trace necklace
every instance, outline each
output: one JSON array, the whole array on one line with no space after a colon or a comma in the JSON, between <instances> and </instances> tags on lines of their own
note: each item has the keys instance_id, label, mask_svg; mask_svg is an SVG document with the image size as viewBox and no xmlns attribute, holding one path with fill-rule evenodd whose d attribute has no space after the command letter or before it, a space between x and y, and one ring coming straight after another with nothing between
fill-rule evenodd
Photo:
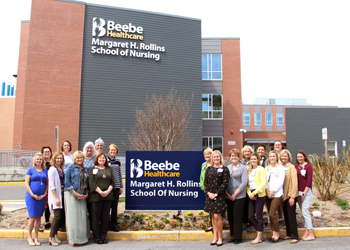
<instances>
[{"instance_id":1,"label":"necklace","mask_svg":"<svg viewBox=\"0 0 350 250\"><path fill-rule=\"evenodd\" d=\"M100 169L103 175L102 174L102 178L106 178L105 171L105 167L104 169Z\"/></svg>"},{"instance_id":2,"label":"necklace","mask_svg":"<svg viewBox=\"0 0 350 250\"><path fill-rule=\"evenodd\" d=\"M43 178L41 174L43 172L38 172L40 179L41 185L43 185Z\"/></svg>"}]
</instances>

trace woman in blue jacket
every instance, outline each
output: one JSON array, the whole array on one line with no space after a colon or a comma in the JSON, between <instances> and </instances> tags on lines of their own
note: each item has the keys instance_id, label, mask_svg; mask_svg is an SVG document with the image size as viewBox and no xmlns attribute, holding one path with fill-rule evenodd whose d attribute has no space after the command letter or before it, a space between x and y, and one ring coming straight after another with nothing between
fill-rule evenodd
<instances>
[{"instance_id":1,"label":"woman in blue jacket","mask_svg":"<svg viewBox=\"0 0 350 250\"><path fill-rule=\"evenodd\" d=\"M88 222L87 211L88 185L88 169L84 168L84 164L85 158L84 154L80 151L76 151L73 155L72 159L74 164L68 166L65 173L65 188L64 194L66 213L66 219L67 237L69 245L78 245L87 243L90 236L90 231Z\"/></svg>"}]
</instances>

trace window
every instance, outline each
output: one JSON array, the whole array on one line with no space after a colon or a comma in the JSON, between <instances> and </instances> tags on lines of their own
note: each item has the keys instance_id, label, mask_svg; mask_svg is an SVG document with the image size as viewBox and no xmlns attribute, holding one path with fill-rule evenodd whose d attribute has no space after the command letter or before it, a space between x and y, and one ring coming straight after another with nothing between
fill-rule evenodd
<instances>
[{"instance_id":1,"label":"window","mask_svg":"<svg viewBox=\"0 0 350 250\"><path fill-rule=\"evenodd\" d=\"M220 94L202 94L202 118L207 119L222 119L222 95Z\"/></svg>"},{"instance_id":2,"label":"window","mask_svg":"<svg viewBox=\"0 0 350 250\"><path fill-rule=\"evenodd\" d=\"M261 113L254 113L254 125L261 125Z\"/></svg>"},{"instance_id":3,"label":"window","mask_svg":"<svg viewBox=\"0 0 350 250\"><path fill-rule=\"evenodd\" d=\"M244 112L243 115L243 125L250 125L250 113L248 112Z\"/></svg>"},{"instance_id":4,"label":"window","mask_svg":"<svg viewBox=\"0 0 350 250\"><path fill-rule=\"evenodd\" d=\"M202 147L203 151L208 147L213 149L214 150L220 150L218 151L223 152L222 137L203 137L202 140Z\"/></svg>"},{"instance_id":5,"label":"window","mask_svg":"<svg viewBox=\"0 0 350 250\"><path fill-rule=\"evenodd\" d=\"M327 143L327 151L328 155L332 157L337 156L338 152L337 154L337 141L330 141L328 142Z\"/></svg>"},{"instance_id":6,"label":"window","mask_svg":"<svg viewBox=\"0 0 350 250\"><path fill-rule=\"evenodd\" d=\"M265 113L265 125L272 125L272 113Z\"/></svg>"},{"instance_id":7,"label":"window","mask_svg":"<svg viewBox=\"0 0 350 250\"><path fill-rule=\"evenodd\" d=\"M276 116L277 126L283 126L283 113L277 113Z\"/></svg>"},{"instance_id":8,"label":"window","mask_svg":"<svg viewBox=\"0 0 350 250\"><path fill-rule=\"evenodd\" d=\"M221 54L203 54L202 57L202 80L221 80L222 78L222 69Z\"/></svg>"}]
</instances>

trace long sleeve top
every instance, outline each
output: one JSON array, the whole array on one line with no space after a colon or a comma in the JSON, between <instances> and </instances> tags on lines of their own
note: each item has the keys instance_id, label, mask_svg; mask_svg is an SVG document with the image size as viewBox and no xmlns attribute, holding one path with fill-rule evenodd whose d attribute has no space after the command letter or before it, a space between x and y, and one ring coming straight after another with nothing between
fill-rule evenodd
<instances>
[{"instance_id":1,"label":"long sleeve top","mask_svg":"<svg viewBox=\"0 0 350 250\"><path fill-rule=\"evenodd\" d=\"M312 187L313 167L309 164L307 164L303 167L297 164L296 168L298 180L298 190L301 192L303 192L307 186L308 187L311 189L312 189ZM300 172L304 169L306 171L305 176L302 176Z\"/></svg>"},{"instance_id":2,"label":"long sleeve top","mask_svg":"<svg viewBox=\"0 0 350 250\"><path fill-rule=\"evenodd\" d=\"M226 167L228 168L230 173L230 177L229 182L227 187L227 191L230 195L234 194L237 189L241 190L241 193L235 198L238 199L245 198L246 196L246 189L248 178L247 170L246 166L241 163L238 163L238 165L234 170L232 164Z\"/></svg>"},{"instance_id":3,"label":"long sleeve top","mask_svg":"<svg viewBox=\"0 0 350 250\"><path fill-rule=\"evenodd\" d=\"M274 168L270 166L269 166L265 169L266 171L267 183L267 187L269 191L270 191L274 190L275 192L274 197L281 197L283 194L283 186L285 175L285 171L283 166L281 165L276 165L278 166Z\"/></svg>"},{"instance_id":4,"label":"long sleeve top","mask_svg":"<svg viewBox=\"0 0 350 250\"><path fill-rule=\"evenodd\" d=\"M89 185L90 189L89 202L93 202L103 200L107 200L112 201L114 200L113 191L111 191L107 197L103 197L98 193L95 191L98 186L102 191L106 191L109 187L110 186L115 187L115 179L113 171L111 167L109 166L108 166L103 170L93 167L91 167L89 171Z\"/></svg>"},{"instance_id":5,"label":"long sleeve top","mask_svg":"<svg viewBox=\"0 0 350 250\"><path fill-rule=\"evenodd\" d=\"M56 171L58 171L55 167L51 167L48 172L49 187L48 194L48 201L49 207L51 214L53 211L53 209L62 209L62 198L61 183L58 172ZM58 206L56 205L55 198L52 192L52 190L57 190L55 191L60 201L60 205Z\"/></svg>"},{"instance_id":6,"label":"long sleeve top","mask_svg":"<svg viewBox=\"0 0 350 250\"><path fill-rule=\"evenodd\" d=\"M290 198L296 198L298 195L298 182L297 173L296 169L294 165L290 163L288 163L285 168L285 178L283 186L283 201L284 201Z\"/></svg>"},{"instance_id":7,"label":"long sleeve top","mask_svg":"<svg viewBox=\"0 0 350 250\"><path fill-rule=\"evenodd\" d=\"M228 185L229 177L229 170L224 166L218 167L220 168L216 168L213 166L208 166L206 172L205 171L204 187L205 187L204 191L207 195L208 192L213 193L215 193L219 195L225 195L226 186Z\"/></svg>"},{"instance_id":8,"label":"long sleeve top","mask_svg":"<svg viewBox=\"0 0 350 250\"><path fill-rule=\"evenodd\" d=\"M207 167L207 162L204 162L201 167L200 180L201 188L204 192L204 182L205 174Z\"/></svg>"},{"instance_id":9,"label":"long sleeve top","mask_svg":"<svg viewBox=\"0 0 350 250\"><path fill-rule=\"evenodd\" d=\"M257 193L259 197L263 197L266 196L266 191L265 191L267 179L266 181L266 173L264 167L260 166L259 165L256 169L255 175L253 176L249 174L248 175L249 180L252 176L253 178L256 189L252 192L256 195ZM247 194L250 195L251 193L251 191L248 183L247 188Z\"/></svg>"}]
</instances>

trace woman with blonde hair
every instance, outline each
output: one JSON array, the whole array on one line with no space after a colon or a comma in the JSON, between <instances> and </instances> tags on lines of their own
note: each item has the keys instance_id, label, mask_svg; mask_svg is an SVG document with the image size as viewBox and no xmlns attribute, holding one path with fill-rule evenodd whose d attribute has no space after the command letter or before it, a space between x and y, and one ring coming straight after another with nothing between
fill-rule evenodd
<instances>
[{"instance_id":1,"label":"woman with blonde hair","mask_svg":"<svg viewBox=\"0 0 350 250\"><path fill-rule=\"evenodd\" d=\"M297 224L296 215L296 200L298 196L298 185L297 172L295 166L291 164L292 158L291 154L288 150L284 149L280 153L279 157L285 170L285 178L283 186L283 210L286 227L286 239L291 239L290 243L296 243L299 241Z\"/></svg>"},{"instance_id":2,"label":"woman with blonde hair","mask_svg":"<svg viewBox=\"0 0 350 250\"><path fill-rule=\"evenodd\" d=\"M41 216L43 215L45 204L45 199L47 192L47 172L43 155L40 153L35 153L33 160L33 164L31 168L29 168L25 176L25 186L26 190L25 201L27 209L29 215L28 226L28 244L32 246L37 245L41 245L38 239L38 235L40 223ZM33 227L35 232L34 239L32 237L32 233Z\"/></svg>"},{"instance_id":3,"label":"woman with blonde hair","mask_svg":"<svg viewBox=\"0 0 350 250\"><path fill-rule=\"evenodd\" d=\"M250 157L254 152L253 148L250 146L247 145L242 148L241 153L243 156L243 157L240 161L240 162L248 167L248 166L250 162Z\"/></svg>"},{"instance_id":4,"label":"woman with blonde hair","mask_svg":"<svg viewBox=\"0 0 350 250\"><path fill-rule=\"evenodd\" d=\"M64 169L64 157L62 152L56 152L53 156L51 160L51 166L48 172L49 182L48 202L50 211L50 213L54 213L54 217L52 221L49 240L49 244L52 244L53 246L57 246L62 243L59 239L57 235L59 224L62 216L62 212L64 211L63 199L64 185L65 181L63 167Z\"/></svg>"},{"instance_id":5,"label":"woman with blonde hair","mask_svg":"<svg viewBox=\"0 0 350 250\"><path fill-rule=\"evenodd\" d=\"M72 159L74 164L68 166L65 172L65 183L64 194L66 219L67 235L67 240L70 245L78 245L87 243L90 236L90 232L87 214L87 199L89 194L88 189L88 169L84 168L84 162L85 158L84 154L80 151L76 151L73 155Z\"/></svg>"},{"instance_id":6,"label":"woman with blonde hair","mask_svg":"<svg viewBox=\"0 0 350 250\"><path fill-rule=\"evenodd\" d=\"M257 236L255 240L250 243L257 244L263 242L263 231L264 227L263 222L263 210L266 199L266 194L265 190L266 184L266 177L265 168L259 165L259 157L258 153L254 153L250 159L250 164L248 168L248 178L247 193L249 197L249 219L252 224L257 232Z\"/></svg>"},{"instance_id":7,"label":"woman with blonde hair","mask_svg":"<svg viewBox=\"0 0 350 250\"><path fill-rule=\"evenodd\" d=\"M206 202L205 206L204 211L211 213L213 220L212 222L213 226L213 232L214 238L210 245L223 246L223 238L222 236L223 224L221 216L225 211L226 207L225 200L225 194L227 185L230 177L228 168L223 165L223 158L221 152L216 150L211 154L211 159L212 165L207 167L207 169L205 173L204 186L205 187L204 191L206 195Z\"/></svg>"},{"instance_id":8,"label":"woman with blonde hair","mask_svg":"<svg viewBox=\"0 0 350 250\"><path fill-rule=\"evenodd\" d=\"M278 216L277 214L279 206L281 206L283 199L283 186L285 175L285 171L282 165L278 164L278 155L275 151L271 151L268 156L268 161L265 170L266 170L267 184L265 191L267 195L266 202L271 222L272 232L273 230L273 235L270 239L270 242L275 243L281 241L280 236L279 224L278 220Z\"/></svg>"}]
</instances>

